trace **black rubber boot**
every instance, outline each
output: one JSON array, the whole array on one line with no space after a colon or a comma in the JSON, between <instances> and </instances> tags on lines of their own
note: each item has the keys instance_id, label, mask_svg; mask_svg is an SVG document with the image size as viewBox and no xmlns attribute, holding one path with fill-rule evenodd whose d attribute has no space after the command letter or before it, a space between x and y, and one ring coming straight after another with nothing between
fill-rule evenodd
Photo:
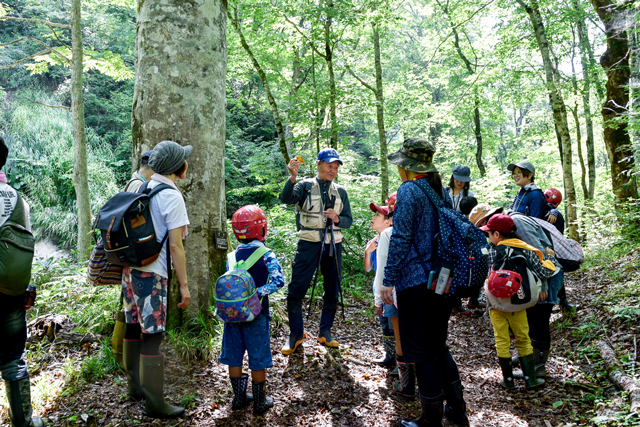
<instances>
[{"instance_id":1,"label":"black rubber boot","mask_svg":"<svg viewBox=\"0 0 640 427\"><path fill-rule=\"evenodd\" d=\"M239 410L244 408L250 404L253 400L253 396L251 393L247 393L248 379L248 374L241 374L241 377L231 377L230 379L232 387L234 394L234 398L232 402L232 410Z\"/></svg>"},{"instance_id":2,"label":"black rubber boot","mask_svg":"<svg viewBox=\"0 0 640 427\"><path fill-rule=\"evenodd\" d=\"M381 358L372 360L373 363L384 367L390 368L394 366L396 362L395 358L396 352L396 343L395 336L383 336L383 342L385 351L385 355Z\"/></svg>"},{"instance_id":3,"label":"black rubber boot","mask_svg":"<svg viewBox=\"0 0 640 427\"><path fill-rule=\"evenodd\" d=\"M144 395L140 383L140 354L142 343L142 339L123 339L123 365L128 382L128 395L133 399L139 401L144 400Z\"/></svg>"},{"instance_id":4,"label":"black rubber boot","mask_svg":"<svg viewBox=\"0 0 640 427\"><path fill-rule=\"evenodd\" d=\"M470 424L467 413L467 409L463 394L464 387L462 384L461 380L457 380L445 386L445 393L447 401L444 410L444 414L448 421L456 426L470 427Z\"/></svg>"},{"instance_id":5,"label":"black rubber boot","mask_svg":"<svg viewBox=\"0 0 640 427\"><path fill-rule=\"evenodd\" d=\"M401 421L401 426L406 427L442 427L443 409L443 403L444 395L442 394L434 398L427 398L420 396L421 406L421 413L420 417L414 420L410 420L406 419Z\"/></svg>"},{"instance_id":6,"label":"black rubber boot","mask_svg":"<svg viewBox=\"0 0 640 427\"><path fill-rule=\"evenodd\" d=\"M541 349L534 348L533 355L533 360L535 367L535 374L537 378L546 378L546 365L550 353L550 349L541 350Z\"/></svg>"},{"instance_id":7,"label":"black rubber boot","mask_svg":"<svg viewBox=\"0 0 640 427\"><path fill-rule=\"evenodd\" d=\"M266 412L274 406L274 402L272 398L266 395L265 385L266 381L260 383L252 382L252 388L254 400L253 401L253 415L260 415Z\"/></svg>"},{"instance_id":8,"label":"black rubber boot","mask_svg":"<svg viewBox=\"0 0 640 427\"><path fill-rule=\"evenodd\" d=\"M43 427L45 424L41 418L37 417L32 417L33 410L32 409L30 391L30 382L29 377L5 382L7 399L9 403L9 413L12 427Z\"/></svg>"},{"instance_id":9,"label":"black rubber boot","mask_svg":"<svg viewBox=\"0 0 640 427\"><path fill-rule=\"evenodd\" d=\"M500 385L505 388L510 390L515 388L512 366L512 358L499 358L499 363L502 370L503 376L503 381L500 382Z\"/></svg>"},{"instance_id":10,"label":"black rubber boot","mask_svg":"<svg viewBox=\"0 0 640 427\"><path fill-rule=\"evenodd\" d=\"M184 414L185 408L168 404L165 400L164 393L164 355L141 355L140 360L140 376L141 386L145 396L145 415L154 418L169 418L178 417Z\"/></svg>"},{"instance_id":11,"label":"black rubber boot","mask_svg":"<svg viewBox=\"0 0 640 427\"><path fill-rule=\"evenodd\" d=\"M415 399L415 377L414 364L410 363L406 363L399 361L397 363L399 375L399 381L394 384L394 388L393 393L402 397L409 399Z\"/></svg>"},{"instance_id":12,"label":"black rubber boot","mask_svg":"<svg viewBox=\"0 0 640 427\"><path fill-rule=\"evenodd\" d=\"M544 385L544 380L536 378L535 371L535 366L533 362L533 354L520 358L521 366L522 366L525 383L525 388L528 390L534 389Z\"/></svg>"}]
</instances>

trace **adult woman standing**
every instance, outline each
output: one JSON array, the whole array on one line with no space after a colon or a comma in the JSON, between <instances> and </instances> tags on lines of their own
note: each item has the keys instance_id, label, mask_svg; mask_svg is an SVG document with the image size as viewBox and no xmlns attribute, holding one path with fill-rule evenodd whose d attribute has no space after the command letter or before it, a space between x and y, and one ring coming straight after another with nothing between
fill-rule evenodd
<instances>
[{"instance_id":1,"label":"adult woman standing","mask_svg":"<svg viewBox=\"0 0 640 427\"><path fill-rule=\"evenodd\" d=\"M452 208L461 213L460 207L460 203L463 198L468 196L473 197L474 193L470 190L471 172L469 167L465 165L458 165L453 168L452 175L449 182L449 186L446 189L452 201Z\"/></svg>"},{"instance_id":2,"label":"adult woman standing","mask_svg":"<svg viewBox=\"0 0 640 427\"><path fill-rule=\"evenodd\" d=\"M403 420L401 425L406 427L441 426L443 413L456 425L469 426L458 368L446 344L449 317L452 309L451 300L428 289L425 270L431 267L430 259L433 241L438 230L436 209L419 186L429 186L442 198L450 203L449 197L443 190L440 175L432 162L435 146L423 138L410 138L405 140L400 150L388 156L390 162L397 165L403 183L397 191L397 205L394 214L394 232L391 238L381 296L386 304L393 304L392 290L395 286L398 307L400 335L402 341L403 361L399 368L402 386L412 387L414 365L419 388L422 408L421 416L415 420ZM448 404L443 408L445 398Z\"/></svg>"}]
</instances>

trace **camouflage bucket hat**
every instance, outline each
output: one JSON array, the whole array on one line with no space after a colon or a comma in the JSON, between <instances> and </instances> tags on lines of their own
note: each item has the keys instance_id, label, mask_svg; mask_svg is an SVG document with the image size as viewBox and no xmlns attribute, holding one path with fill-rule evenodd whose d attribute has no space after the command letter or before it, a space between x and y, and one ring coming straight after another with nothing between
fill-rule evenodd
<instances>
[{"instance_id":1,"label":"camouflage bucket hat","mask_svg":"<svg viewBox=\"0 0 640 427\"><path fill-rule=\"evenodd\" d=\"M387 156L390 162L399 166L406 170L409 170L418 173L422 173L438 172L437 168L433 165L432 161L435 150L435 145L423 138L413 137L404 140L403 144L400 150Z\"/></svg>"}]
</instances>

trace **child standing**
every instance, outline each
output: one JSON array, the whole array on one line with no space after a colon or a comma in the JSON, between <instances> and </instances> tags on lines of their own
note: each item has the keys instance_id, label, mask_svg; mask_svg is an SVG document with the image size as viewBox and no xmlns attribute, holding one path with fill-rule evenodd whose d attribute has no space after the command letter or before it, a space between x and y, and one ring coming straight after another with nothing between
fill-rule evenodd
<instances>
[{"instance_id":1,"label":"child standing","mask_svg":"<svg viewBox=\"0 0 640 427\"><path fill-rule=\"evenodd\" d=\"M489 250L489 260L491 271L485 288L490 308L489 314L493 327L499 361L503 374L502 386L508 389L514 388L509 332L509 327L513 331L527 390L536 388L544 384L544 380L536 378L532 344L529 335L529 327L525 309L535 301L518 305L513 299L524 299L525 280L531 290L531 297L535 296L534 287L539 286L537 280L549 278L554 274L553 251L547 247L544 256L535 248L516 238L516 225L510 216L503 214L492 215L486 226L480 228L487 233L491 243ZM516 264L517 271L501 270L496 261L500 255L497 246L510 246L511 252L504 259L509 258L515 264L515 259L524 257L525 262ZM543 301L547 296L546 288L542 287L538 300Z\"/></svg>"},{"instance_id":2,"label":"child standing","mask_svg":"<svg viewBox=\"0 0 640 427\"><path fill-rule=\"evenodd\" d=\"M252 402L254 415L262 414L271 408L274 403L272 398L265 395L266 368L273 366L270 345L269 320L270 320L268 295L277 291L285 285L281 267L273 251L269 250L259 260L248 269L255 282L257 294L261 299L262 310L251 322L225 323L223 337L221 354L218 361L229 366L229 374L234 394L232 409L237 410L244 408ZM235 212L232 218L232 226L234 234L240 243L235 252L235 260L244 262L259 248L263 247L267 234L267 220L263 211L256 205L247 205ZM249 367L251 371L253 395L246 392L248 383L248 375L242 373L244 352L248 353Z\"/></svg>"},{"instance_id":3,"label":"child standing","mask_svg":"<svg viewBox=\"0 0 640 427\"><path fill-rule=\"evenodd\" d=\"M550 188L544 191L545 199L551 209L557 209L562 200L562 193L555 188ZM559 304L562 310L566 310L570 312L573 312L575 308L567 299L564 280L558 294ZM557 219L554 221L549 220L561 234L564 234L565 222L563 215L558 211Z\"/></svg>"}]
</instances>

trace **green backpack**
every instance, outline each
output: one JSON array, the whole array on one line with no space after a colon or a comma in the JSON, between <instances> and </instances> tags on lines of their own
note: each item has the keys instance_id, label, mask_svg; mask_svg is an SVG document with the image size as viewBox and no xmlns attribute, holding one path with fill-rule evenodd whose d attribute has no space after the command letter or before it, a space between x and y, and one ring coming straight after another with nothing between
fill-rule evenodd
<instances>
[{"instance_id":1,"label":"green backpack","mask_svg":"<svg viewBox=\"0 0 640 427\"><path fill-rule=\"evenodd\" d=\"M0 226L0 292L10 295L16 296L24 294L29 284L31 276L31 269L34 252L35 240L32 233L25 228L26 221L24 203L20 195L18 193L15 208L10 216L5 223Z\"/></svg>"}]
</instances>

